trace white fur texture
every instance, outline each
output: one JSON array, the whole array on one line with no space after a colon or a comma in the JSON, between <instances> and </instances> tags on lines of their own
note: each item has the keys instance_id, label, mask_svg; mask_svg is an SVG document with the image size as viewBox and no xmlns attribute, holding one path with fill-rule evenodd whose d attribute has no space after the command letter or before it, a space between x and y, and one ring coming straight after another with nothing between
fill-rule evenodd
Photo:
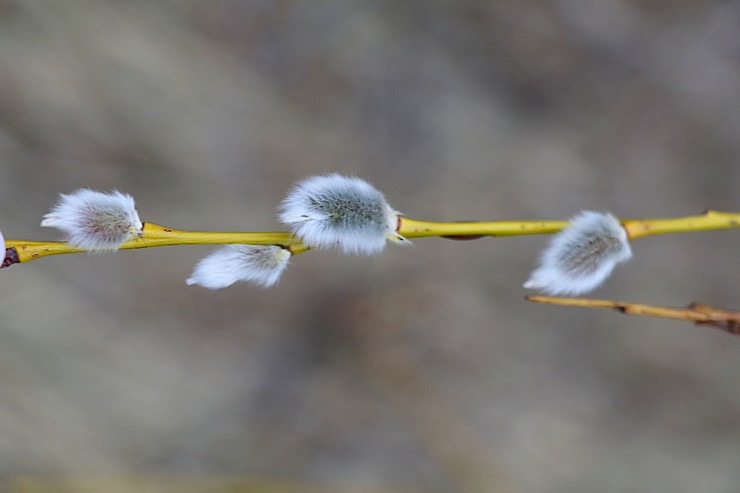
<instances>
[{"instance_id":1,"label":"white fur texture","mask_svg":"<svg viewBox=\"0 0 740 493\"><path fill-rule=\"evenodd\" d=\"M263 287L270 287L276 283L289 263L291 252L281 247L273 245L238 245L227 245L220 248L198 262L190 278L185 282L189 285L198 285L214 290L228 287L238 281L255 283Z\"/></svg>"},{"instance_id":2,"label":"white fur texture","mask_svg":"<svg viewBox=\"0 0 740 493\"><path fill-rule=\"evenodd\" d=\"M579 295L595 289L605 281L617 264L625 262L631 258L632 254L626 231L612 214L589 211L583 211L571 219L570 225L552 237L549 245L540 257L540 264L524 285L525 288L536 289L550 295Z\"/></svg>"},{"instance_id":3,"label":"white fur texture","mask_svg":"<svg viewBox=\"0 0 740 493\"><path fill-rule=\"evenodd\" d=\"M44 217L41 223L41 227L54 227L67 233L67 240L71 245L88 250L116 250L124 242L141 232L142 225L135 207L134 199L129 195L116 191L105 193L89 189L81 189L69 195L61 194L58 202Z\"/></svg>"},{"instance_id":4,"label":"white fur texture","mask_svg":"<svg viewBox=\"0 0 740 493\"><path fill-rule=\"evenodd\" d=\"M293 233L309 246L319 248L338 246L347 254L372 254L380 252L385 246L386 239L402 239L396 232L398 213L389 206L383 194L365 181L356 177L347 177L335 173L327 175L310 177L298 183L281 203L279 219L285 224L291 227Z\"/></svg>"}]
</instances>

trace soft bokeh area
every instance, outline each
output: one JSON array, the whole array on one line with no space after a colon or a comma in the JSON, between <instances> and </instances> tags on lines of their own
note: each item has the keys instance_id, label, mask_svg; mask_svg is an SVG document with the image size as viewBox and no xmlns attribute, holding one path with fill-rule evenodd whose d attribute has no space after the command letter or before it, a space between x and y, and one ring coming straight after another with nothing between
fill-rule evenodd
<instances>
[{"instance_id":1,"label":"soft bokeh area","mask_svg":"<svg viewBox=\"0 0 740 493\"><path fill-rule=\"evenodd\" d=\"M297 256L277 287L267 290L243 284L216 292L184 285L193 265L212 248L197 246L50 257L0 271L0 481L9 492L431 492L621 493L626 491L732 493L740 489L740 338L681 322L527 303L522 287L548 237L535 236L457 242L432 237L367 258L322 251ZM380 188L394 207L417 219L565 219L584 209L605 210L623 217L666 217L740 208L740 2L637 0L397 0L316 2L283 0L86 1L0 0L0 227L7 238L58 239L58 233L37 226L59 193L87 187L134 194L142 219L183 229L276 231L276 206L296 179L331 171L361 176ZM738 309L740 233L720 231L651 237L634 242L634 261L620 267L595 297L679 306L697 301Z\"/></svg>"}]
</instances>

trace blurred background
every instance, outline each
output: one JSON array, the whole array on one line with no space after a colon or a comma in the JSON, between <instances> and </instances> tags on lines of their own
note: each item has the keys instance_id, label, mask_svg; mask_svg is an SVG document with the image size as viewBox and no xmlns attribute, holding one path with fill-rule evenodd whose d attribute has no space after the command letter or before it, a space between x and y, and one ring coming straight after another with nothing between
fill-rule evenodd
<instances>
[{"instance_id":1,"label":"blurred background","mask_svg":"<svg viewBox=\"0 0 740 493\"><path fill-rule=\"evenodd\" d=\"M357 258L326 251L297 256L277 287L266 290L243 284L215 292L184 285L192 266L212 248L199 246L51 257L0 272L0 479L6 491L553 492L736 492L740 483L740 338L679 322L526 303L522 287L548 237L535 236L459 242L420 238L411 249L390 245L381 256ZM133 193L142 219L183 229L276 231L275 209L287 189L302 177L332 171L360 175L381 189L393 206L411 217L435 220L568 218L582 209L606 210L623 217L666 217L696 214L707 208L737 211L740 170L740 3L719 1L609 0L393 1L190 0L149 2L0 0L0 217L6 238L59 239L57 233L37 226L59 193L87 187ZM645 238L634 243L634 261L622 266L594 296L677 306L694 300L739 309L738 232L721 231Z\"/></svg>"}]
</instances>

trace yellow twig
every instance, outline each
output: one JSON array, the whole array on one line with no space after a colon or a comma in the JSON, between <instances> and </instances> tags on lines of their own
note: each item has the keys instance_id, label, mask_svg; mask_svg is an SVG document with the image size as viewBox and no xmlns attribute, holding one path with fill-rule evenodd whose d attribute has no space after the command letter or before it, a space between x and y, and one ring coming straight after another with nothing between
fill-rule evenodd
<instances>
[{"instance_id":1,"label":"yellow twig","mask_svg":"<svg viewBox=\"0 0 740 493\"><path fill-rule=\"evenodd\" d=\"M689 232L737 228L740 228L740 213L734 212L722 212L711 210L707 210L702 215L667 219L627 219L622 221L630 239L636 239L644 236L670 233Z\"/></svg>"},{"instance_id":2,"label":"yellow twig","mask_svg":"<svg viewBox=\"0 0 740 493\"><path fill-rule=\"evenodd\" d=\"M547 234L556 232L568 225L569 221L488 221L440 222L419 220L400 216L398 233L407 238L435 236L451 237L457 239L473 238L483 236L513 236L535 234ZM700 215L665 219L625 219L620 221L627 231L630 240L650 235L684 232L740 228L740 212L721 212L709 210Z\"/></svg>"},{"instance_id":3,"label":"yellow twig","mask_svg":"<svg viewBox=\"0 0 740 493\"><path fill-rule=\"evenodd\" d=\"M705 304L694 302L683 308L659 306L608 300L581 298L556 297L536 295L526 296L527 300L539 303L554 304L566 306L576 306L594 308L606 308L613 309L625 314L641 316L650 316L691 321L701 325L708 325L725 331L732 334L740 334L740 312L738 311L716 308Z\"/></svg>"},{"instance_id":4,"label":"yellow twig","mask_svg":"<svg viewBox=\"0 0 740 493\"><path fill-rule=\"evenodd\" d=\"M568 221L479 221L441 222L418 220L400 216L398 233L407 238L436 236L449 237L457 239L474 238L482 236L509 236L535 234L546 234L556 232L568 225Z\"/></svg>"},{"instance_id":5,"label":"yellow twig","mask_svg":"<svg viewBox=\"0 0 740 493\"><path fill-rule=\"evenodd\" d=\"M204 232L179 230L162 226L151 222L143 224L142 233L121 245L119 249L135 249L164 246L194 244L262 244L266 245L275 244L290 247L294 254L298 250L305 251L306 247L290 233L282 232ZM50 255L82 252L86 251L63 242L47 241L15 240L6 240L6 248L15 248L18 262L25 262Z\"/></svg>"},{"instance_id":6,"label":"yellow twig","mask_svg":"<svg viewBox=\"0 0 740 493\"><path fill-rule=\"evenodd\" d=\"M311 249L289 233L285 232L208 232L177 230L153 223L144 223L143 232L122 245L120 249L134 249L173 245L198 244L274 244L289 247L294 255ZM473 239L485 236L511 236L554 233L568 225L569 221L476 221L442 222L418 220L399 216L397 233L407 238L437 236L458 239ZM666 219L627 219L621 221L628 233L630 239L657 234L735 228L740 227L740 213L707 210L703 215ZM85 251L62 242L22 240L6 240L8 250L3 266L24 262L50 255L72 253Z\"/></svg>"}]
</instances>

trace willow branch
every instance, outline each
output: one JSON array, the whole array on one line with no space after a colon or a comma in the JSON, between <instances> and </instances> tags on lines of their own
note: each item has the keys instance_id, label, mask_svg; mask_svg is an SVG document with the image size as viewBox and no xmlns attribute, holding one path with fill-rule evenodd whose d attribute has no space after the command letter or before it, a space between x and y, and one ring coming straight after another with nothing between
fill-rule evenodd
<instances>
[{"instance_id":1,"label":"willow branch","mask_svg":"<svg viewBox=\"0 0 740 493\"><path fill-rule=\"evenodd\" d=\"M679 218L661 219L626 219L621 221L627 231L629 239L634 239L646 236L670 233L688 232L740 228L740 213L736 212L723 212L712 210L706 210L703 214L696 216L691 216Z\"/></svg>"},{"instance_id":2,"label":"willow branch","mask_svg":"<svg viewBox=\"0 0 740 493\"><path fill-rule=\"evenodd\" d=\"M567 226L570 222L561 220L555 221L468 221L442 222L419 220L401 216L399 222L398 233L407 238L430 237L436 236L457 239L472 239L487 236L514 236L536 234L548 234L556 232Z\"/></svg>"},{"instance_id":3,"label":"willow branch","mask_svg":"<svg viewBox=\"0 0 740 493\"><path fill-rule=\"evenodd\" d=\"M174 245L203 244L268 244L281 245L296 253L306 252L309 248L288 232L210 232L177 230L149 222L145 223L141 233L123 244L119 249L134 249ZM555 233L568 225L568 221L561 220L549 221L469 221L445 222L418 220L406 217L399 217L397 232L407 238L429 237L433 236L457 239L473 239L485 236L512 236ZM709 210L701 215L666 219L626 219L621 221L631 239L658 234L740 228L740 212L721 212ZM51 255L73 253L85 251L62 242L54 241L7 240L5 260L1 266L6 267L14 263L25 262Z\"/></svg>"},{"instance_id":4,"label":"willow branch","mask_svg":"<svg viewBox=\"0 0 740 493\"><path fill-rule=\"evenodd\" d=\"M539 303L596 308L602 308L613 309L625 314L640 316L649 316L690 321L698 325L705 325L720 329L731 334L740 335L740 311L722 309L701 303L694 302L683 308L659 306L608 300L581 298L557 297L534 295L525 297L529 301Z\"/></svg>"},{"instance_id":5,"label":"willow branch","mask_svg":"<svg viewBox=\"0 0 740 493\"><path fill-rule=\"evenodd\" d=\"M438 236L462 239L486 236L514 236L536 234L548 234L556 232L567 226L569 221L493 221L441 222L418 220L400 216L399 221L398 233L407 238ZM620 221L627 231L630 240L650 235L684 232L740 228L740 212L722 212L707 209L702 215L664 219L625 219Z\"/></svg>"},{"instance_id":6,"label":"willow branch","mask_svg":"<svg viewBox=\"0 0 740 493\"><path fill-rule=\"evenodd\" d=\"M296 254L309 249L289 233L283 232L209 232L178 230L146 221L143 225L141 233L122 244L118 249L137 249L164 246L203 244L231 244L280 245L290 249ZM16 261L10 263L25 262L51 255L74 253L87 251L62 242L54 241L6 240L6 249L14 249ZM8 255L6 251L6 264Z\"/></svg>"}]
</instances>

